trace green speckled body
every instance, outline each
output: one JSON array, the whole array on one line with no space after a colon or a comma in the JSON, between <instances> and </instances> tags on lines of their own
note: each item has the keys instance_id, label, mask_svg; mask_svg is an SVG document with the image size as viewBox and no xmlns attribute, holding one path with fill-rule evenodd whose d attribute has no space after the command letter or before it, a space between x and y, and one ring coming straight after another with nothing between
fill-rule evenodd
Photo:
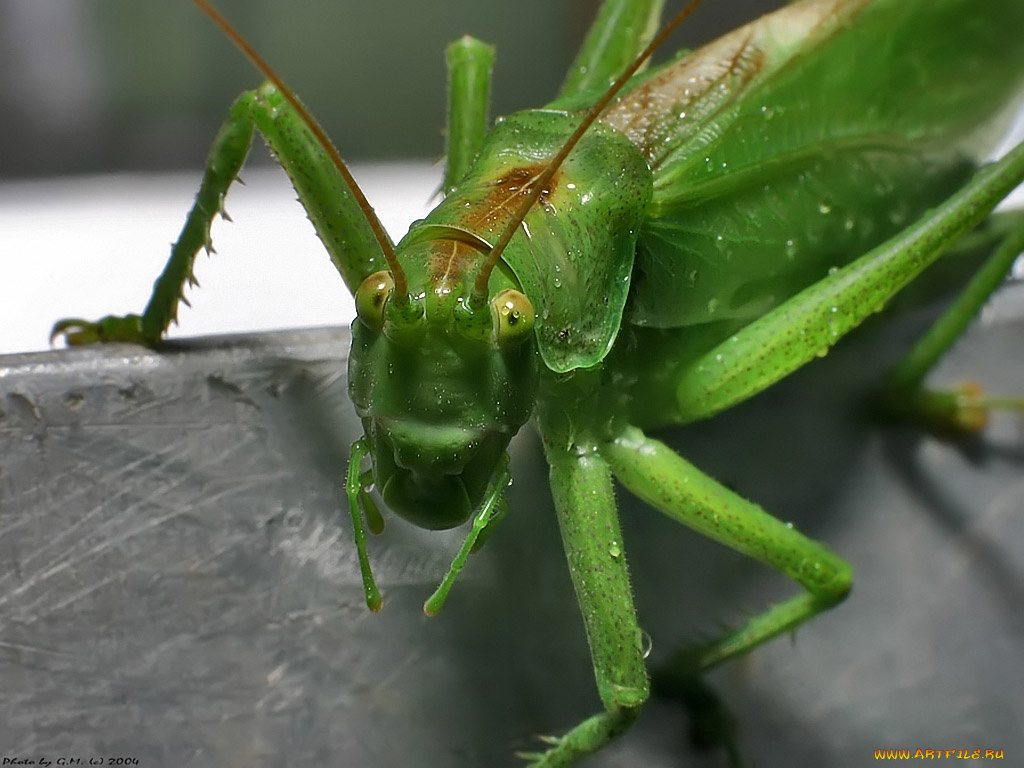
<instances>
[{"instance_id":1,"label":"green speckled body","mask_svg":"<svg viewBox=\"0 0 1024 768\"><path fill-rule=\"evenodd\" d=\"M684 58L638 76L615 101L567 161L502 258L491 279L492 292L511 285L522 289L538 308L537 340L547 381L541 397L558 397L560 375L607 361L613 392L600 393L604 422L617 425L628 414L646 426L691 419L676 401L675 380L689 361L746 324L901 229L956 189L994 148L1023 78L1024 50L1014 32L1024 26L1024 2L991 0L982 11L970 0L899 0L849 1L821 0L795 4L726 36ZM475 164L423 223L463 229L490 243L508 220L516 191L566 140L587 101L586 91L571 98L563 94L550 109L518 113L498 122L481 145ZM416 224L397 250L411 283L452 302L465 293L485 254L465 242L417 237ZM571 401L541 410L573 409Z\"/></svg>"},{"instance_id":2,"label":"green speckled body","mask_svg":"<svg viewBox=\"0 0 1024 768\"><path fill-rule=\"evenodd\" d=\"M689 55L633 78L552 176L490 277L490 294L513 287L528 296L536 312L535 337L516 353L536 376L516 391L515 420L495 419L496 388L473 383L481 351L436 376L467 405L448 428L485 418L505 441L529 412L544 444L565 549L585 624L603 710L533 757L540 766L570 765L628 728L649 690L615 505L612 477L673 518L792 577L806 589L686 658L693 674L779 635L845 598L852 579L848 563L720 485L637 428L701 419L743 400L825 351L937 258L944 246L978 222L1023 173L1020 166L983 181L985 203L968 180L990 152L1024 80L1024 3L1014 0L809 0L788 6ZM547 110L518 113L498 122L443 202L398 245L397 257L432 329L448 325L472 300L474 279L517 206L515 201L550 162L601 90L601 77L583 66ZM374 449L374 472L393 477L404 450L382 435L381 407L417 403L423 380L399 398L378 376L363 376L364 331L356 321L351 369L353 398ZM445 494L413 492L402 498L406 509L425 508L447 524ZM609 2L605 10L631 10L638 30L659 5ZM482 465L466 472L481 504L493 493ZM439 345L407 350L411 360L425 359L446 348ZM959 189L941 213L910 226Z\"/></svg>"},{"instance_id":3,"label":"green speckled body","mask_svg":"<svg viewBox=\"0 0 1024 768\"><path fill-rule=\"evenodd\" d=\"M795 628L845 598L853 580L847 562L709 477L640 428L699 420L741 402L826 352L987 217L1024 177L1024 143L986 165L1024 86L1024 0L801 0L683 57L635 75L659 21L663 0L605 0L561 91L546 108L509 115L485 132L491 49L467 37L449 48L451 99L445 199L394 247L330 143L279 78L254 58L270 82L240 97L215 143L197 199L144 314L58 322L53 331L73 343L124 341L154 344L169 326L210 226L258 128L280 160L357 305L349 367L349 390L366 434L353 445L345 486L368 607L383 605L370 568L365 528L378 533L384 523L369 492L373 486L390 509L424 528L449 528L471 520L465 541L424 611L437 614L466 560L506 512L507 443L529 419L542 437L563 544L590 646L601 710L526 758L542 768L572 765L619 735L633 722L650 691L612 479L671 518L797 581L802 591L673 659L684 698L704 691L700 673ZM924 376L997 286L1024 245L1024 217L1017 214L984 236L994 252L944 316L893 374L887 394L909 417L946 427L977 429L990 407L1024 407L1024 402L923 387ZM202 0L195 0L240 45L240 37Z\"/></svg>"},{"instance_id":4,"label":"green speckled body","mask_svg":"<svg viewBox=\"0 0 1024 768\"><path fill-rule=\"evenodd\" d=\"M1012 117L1024 83L1024 48L1015 32L1024 25L1024 2L1001 0L979 4L965 0L822 2L797 3L724 37L685 58L647 73L604 114L602 121L623 131L641 149L653 172L654 194L640 237L620 344L609 359L616 391L632 393L625 405L634 421L648 426L699 419L704 412L688 413L675 388L679 376L695 358L752 321L902 229L956 190L993 151Z\"/></svg>"},{"instance_id":5,"label":"green speckled body","mask_svg":"<svg viewBox=\"0 0 1024 768\"><path fill-rule=\"evenodd\" d=\"M643 151L654 173L654 197L641 239L628 322L666 328L757 316L905 226L964 182L970 171L991 154L1011 115L1024 70L1024 49L1016 32L1024 22L1024 5L1016 0L878 0L870 1L797 3L733 32L683 60L655 72L616 102L601 119L625 132Z\"/></svg>"}]
</instances>

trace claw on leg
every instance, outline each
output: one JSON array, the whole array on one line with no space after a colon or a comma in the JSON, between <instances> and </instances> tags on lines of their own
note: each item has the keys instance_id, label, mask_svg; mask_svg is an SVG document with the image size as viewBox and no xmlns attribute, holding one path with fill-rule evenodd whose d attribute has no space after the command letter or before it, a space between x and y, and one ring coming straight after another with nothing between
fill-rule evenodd
<instances>
[{"instance_id":1,"label":"claw on leg","mask_svg":"<svg viewBox=\"0 0 1024 768\"><path fill-rule=\"evenodd\" d=\"M74 318L62 319L55 323L50 334L50 343L53 344L58 337L62 337L67 346L81 346L98 343L119 342L141 344L148 344L143 335L141 316L132 314L124 316L106 316L95 322Z\"/></svg>"},{"instance_id":2,"label":"claw on leg","mask_svg":"<svg viewBox=\"0 0 1024 768\"><path fill-rule=\"evenodd\" d=\"M944 434L961 435L978 435L988 426L991 410L1006 410L1024 413L1024 398L995 397L988 395L979 383L967 380L947 390L920 389L914 392L890 391L884 405L886 414L898 420L916 422L933 431Z\"/></svg>"},{"instance_id":3,"label":"claw on leg","mask_svg":"<svg viewBox=\"0 0 1024 768\"><path fill-rule=\"evenodd\" d=\"M540 764L544 761L548 753L546 752L532 752L518 751L514 753L516 758L526 761L528 765L533 766ZM557 747L562 741L561 737L541 734L534 737L547 747Z\"/></svg>"}]
</instances>

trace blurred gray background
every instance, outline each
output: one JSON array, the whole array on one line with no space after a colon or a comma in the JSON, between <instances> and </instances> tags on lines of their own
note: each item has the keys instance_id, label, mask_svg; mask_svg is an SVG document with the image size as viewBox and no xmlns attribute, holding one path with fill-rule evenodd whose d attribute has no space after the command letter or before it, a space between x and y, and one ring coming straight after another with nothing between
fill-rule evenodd
<instances>
[{"instance_id":1,"label":"blurred gray background","mask_svg":"<svg viewBox=\"0 0 1024 768\"><path fill-rule=\"evenodd\" d=\"M200 167L216 129L237 92L259 81L253 70L188 0L143 3L136 0L5 0L0 5L0 101L0 180L45 175ZM349 161L438 157L443 153L444 45L466 33L497 45L493 115L538 105L552 97L598 4L596 0L519 0L512 2L469 0L435 0L425 3L348 0L219 0L218 6L301 95ZM666 52L697 44L782 3L771 0L714 0L698 10ZM682 5L672 1L666 15Z\"/></svg>"}]
</instances>

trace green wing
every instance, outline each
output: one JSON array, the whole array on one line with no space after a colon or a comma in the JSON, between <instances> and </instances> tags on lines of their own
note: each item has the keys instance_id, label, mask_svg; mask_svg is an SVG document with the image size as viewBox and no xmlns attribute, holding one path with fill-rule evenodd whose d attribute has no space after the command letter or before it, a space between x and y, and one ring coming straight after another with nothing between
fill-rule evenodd
<instances>
[{"instance_id":1,"label":"green wing","mask_svg":"<svg viewBox=\"0 0 1024 768\"><path fill-rule=\"evenodd\" d=\"M669 327L729 319L753 318L896 231L946 195L991 151L1024 76L1024 2L1018 0L814 0L790 5L646 76L611 107L601 120L626 134L643 151L654 173L654 196L640 240L628 316L636 324Z\"/></svg>"}]
</instances>

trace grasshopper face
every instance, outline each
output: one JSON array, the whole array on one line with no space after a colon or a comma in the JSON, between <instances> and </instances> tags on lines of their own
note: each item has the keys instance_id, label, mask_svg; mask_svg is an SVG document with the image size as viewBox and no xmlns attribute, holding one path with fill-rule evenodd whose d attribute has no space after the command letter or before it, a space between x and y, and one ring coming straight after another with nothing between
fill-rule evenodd
<instances>
[{"instance_id":1,"label":"grasshopper face","mask_svg":"<svg viewBox=\"0 0 1024 768\"><path fill-rule=\"evenodd\" d=\"M426 292L412 290L404 302L394 295L394 284L389 273L381 272L368 277L357 293L358 317L352 328L353 345L349 363L350 393L370 444L375 484L388 507L412 523L428 529L447 529L464 523L481 503L511 438L531 414L536 388L538 360L532 330L533 312L526 297L514 290L500 291L489 303L475 309L446 286Z\"/></svg>"}]
</instances>

